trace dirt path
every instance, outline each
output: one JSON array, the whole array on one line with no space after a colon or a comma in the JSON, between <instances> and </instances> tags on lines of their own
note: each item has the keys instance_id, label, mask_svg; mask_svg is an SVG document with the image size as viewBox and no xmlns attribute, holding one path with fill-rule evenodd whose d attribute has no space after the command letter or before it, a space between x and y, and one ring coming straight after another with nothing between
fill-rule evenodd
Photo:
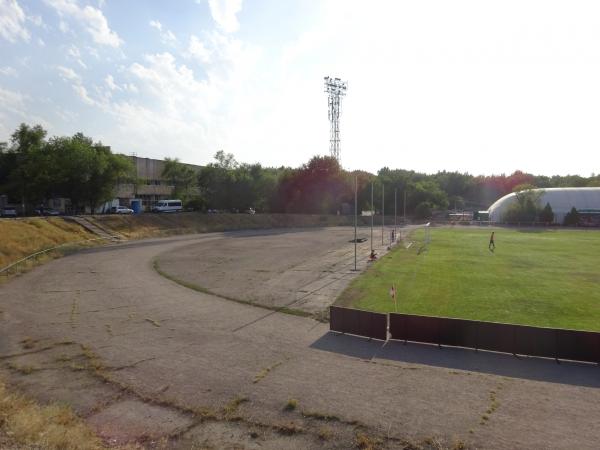
<instances>
[{"instance_id":1,"label":"dirt path","mask_svg":"<svg viewBox=\"0 0 600 450\"><path fill-rule=\"evenodd\" d=\"M383 343L327 333L327 325L308 318L276 313L190 290L158 275L151 265L159 255L175 255L174 249L231 245L231 235L213 234L132 243L83 252L46 264L0 288L0 366L10 382L43 401L67 401L110 443L142 440L150 446L164 436L171 436L168 447L188 448L194 443L204 447L281 448L345 448L376 443L381 447L396 448L417 444L433 448L463 443L480 448L597 448L600 432L600 368L593 366L536 359L394 342ZM314 246L311 254L316 254L327 231L315 230L292 235L280 233L269 238L272 256L280 238L282 261L290 252L290 241L299 247ZM255 239L239 232L239 240ZM352 245L339 239L340 248ZM340 250L340 262L347 259ZM186 263L195 268L193 258Z\"/></svg>"}]
</instances>

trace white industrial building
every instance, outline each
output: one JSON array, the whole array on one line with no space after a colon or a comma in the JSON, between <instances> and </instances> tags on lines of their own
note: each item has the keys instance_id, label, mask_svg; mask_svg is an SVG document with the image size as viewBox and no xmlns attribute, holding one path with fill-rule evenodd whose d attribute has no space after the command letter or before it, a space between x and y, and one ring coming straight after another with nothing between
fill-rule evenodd
<instances>
[{"instance_id":1,"label":"white industrial building","mask_svg":"<svg viewBox=\"0 0 600 450\"><path fill-rule=\"evenodd\" d=\"M539 203L541 208L549 203L554 213L554 219L556 223L562 223L566 214L574 207L580 212L600 213L600 187L584 187L580 188L570 187L565 188L556 188L534 189L533 191L541 191ZM504 214L511 204L515 203L517 200L515 192L501 198L492 204L488 210L489 216L489 220L493 222L502 222Z\"/></svg>"}]
</instances>

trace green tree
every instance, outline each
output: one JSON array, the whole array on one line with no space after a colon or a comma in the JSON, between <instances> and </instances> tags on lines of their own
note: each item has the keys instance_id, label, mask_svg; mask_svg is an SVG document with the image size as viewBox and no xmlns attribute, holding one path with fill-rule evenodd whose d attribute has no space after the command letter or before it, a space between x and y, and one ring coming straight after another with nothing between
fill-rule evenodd
<instances>
[{"instance_id":1,"label":"green tree","mask_svg":"<svg viewBox=\"0 0 600 450\"><path fill-rule=\"evenodd\" d=\"M119 180L133 178L133 166L131 160L125 156L112 154L109 147L104 146L100 143L94 144L91 138L84 136L80 132L71 137L59 137L53 138L47 143L48 167L52 168L52 178L53 194L69 198L74 212L80 211L84 206L88 206L92 212L102 203L109 200L113 197L116 186Z\"/></svg>"},{"instance_id":2,"label":"green tree","mask_svg":"<svg viewBox=\"0 0 600 450\"><path fill-rule=\"evenodd\" d=\"M554 221L554 214L551 206L548 201L545 206L539 213L538 218L540 222L547 223L553 223Z\"/></svg>"},{"instance_id":3,"label":"green tree","mask_svg":"<svg viewBox=\"0 0 600 450\"><path fill-rule=\"evenodd\" d=\"M540 199L543 194L543 190L534 189L527 185L527 189L515 192L516 201L510 205L504 214L503 221L514 223L523 222L534 222L538 216L540 210L539 203Z\"/></svg>"},{"instance_id":4,"label":"green tree","mask_svg":"<svg viewBox=\"0 0 600 450\"><path fill-rule=\"evenodd\" d=\"M574 226L578 225L580 220L580 216L576 208L574 207L573 206L569 213L566 214L563 222L565 226Z\"/></svg>"},{"instance_id":5,"label":"green tree","mask_svg":"<svg viewBox=\"0 0 600 450\"><path fill-rule=\"evenodd\" d=\"M417 205L414 212L415 218L420 219L427 219L431 217L432 213L431 207L430 203L426 202L422 202Z\"/></svg>"},{"instance_id":6,"label":"green tree","mask_svg":"<svg viewBox=\"0 0 600 450\"><path fill-rule=\"evenodd\" d=\"M194 194L193 190L197 185L197 172L191 167L182 163L177 159L165 158L162 176L168 180L173 185L174 189L173 195L177 198L181 198L186 203Z\"/></svg>"},{"instance_id":7,"label":"green tree","mask_svg":"<svg viewBox=\"0 0 600 450\"><path fill-rule=\"evenodd\" d=\"M14 198L18 198L22 205L24 211L27 204L34 202L39 201L40 191L45 190L44 182L48 176L43 172L43 149L47 132L39 125L31 127L23 122L11 136L11 146L9 150L14 156L13 158L4 158L12 167L8 170L6 187L9 192Z\"/></svg>"}]
</instances>

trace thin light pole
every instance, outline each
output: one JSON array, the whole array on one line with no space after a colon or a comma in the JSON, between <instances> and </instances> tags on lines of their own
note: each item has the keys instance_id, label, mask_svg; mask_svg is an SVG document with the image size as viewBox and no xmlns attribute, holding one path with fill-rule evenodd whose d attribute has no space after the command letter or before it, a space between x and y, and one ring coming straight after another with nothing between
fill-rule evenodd
<instances>
[{"instance_id":1,"label":"thin light pole","mask_svg":"<svg viewBox=\"0 0 600 450\"><path fill-rule=\"evenodd\" d=\"M384 198L385 192L384 188L384 184L382 182L382 247L384 244L384 227L385 213Z\"/></svg>"},{"instance_id":2,"label":"thin light pole","mask_svg":"<svg viewBox=\"0 0 600 450\"><path fill-rule=\"evenodd\" d=\"M404 193L404 199L403 206L404 210L403 219L404 226L406 226L406 188L405 186Z\"/></svg>"},{"instance_id":3,"label":"thin light pole","mask_svg":"<svg viewBox=\"0 0 600 450\"><path fill-rule=\"evenodd\" d=\"M374 216L374 182L372 182L371 191L371 253L373 250L373 236Z\"/></svg>"},{"instance_id":4,"label":"thin light pole","mask_svg":"<svg viewBox=\"0 0 600 450\"><path fill-rule=\"evenodd\" d=\"M358 186L357 180L357 176L355 176L355 214L354 235L354 269L356 272L357 268L357 184Z\"/></svg>"},{"instance_id":5,"label":"thin light pole","mask_svg":"<svg viewBox=\"0 0 600 450\"><path fill-rule=\"evenodd\" d=\"M394 213L395 211L394 222L394 238L396 238L397 228L397 188L395 188L395 197L394 195L395 204Z\"/></svg>"}]
</instances>

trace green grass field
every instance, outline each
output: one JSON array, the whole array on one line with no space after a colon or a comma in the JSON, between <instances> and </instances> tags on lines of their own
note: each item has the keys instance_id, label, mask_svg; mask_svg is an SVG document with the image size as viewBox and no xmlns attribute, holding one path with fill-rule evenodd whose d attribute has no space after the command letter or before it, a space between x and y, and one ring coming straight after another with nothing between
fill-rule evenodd
<instances>
[{"instance_id":1,"label":"green grass field","mask_svg":"<svg viewBox=\"0 0 600 450\"><path fill-rule=\"evenodd\" d=\"M374 311L395 312L395 305L388 294L393 282L397 287L398 312L560 328L600 331L600 231L538 230L517 230L496 228L496 251L487 250L491 228L466 228L432 228L429 250L418 252L424 240L424 229L416 230L402 243L353 281L337 300L336 304ZM404 247L409 241L415 242L409 249Z\"/></svg>"}]
</instances>

